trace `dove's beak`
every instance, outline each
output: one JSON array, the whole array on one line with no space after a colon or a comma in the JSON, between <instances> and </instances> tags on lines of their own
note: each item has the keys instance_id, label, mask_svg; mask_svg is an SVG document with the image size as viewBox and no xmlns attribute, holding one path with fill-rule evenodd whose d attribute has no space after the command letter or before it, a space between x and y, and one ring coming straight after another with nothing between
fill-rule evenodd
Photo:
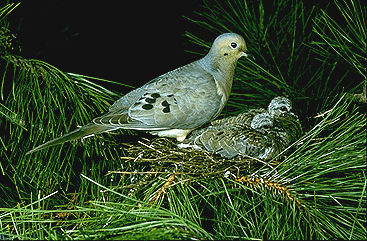
<instances>
[{"instance_id":1,"label":"dove's beak","mask_svg":"<svg viewBox=\"0 0 367 241\"><path fill-rule=\"evenodd\" d=\"M241 57L248 57L248 54L245 52L241 52L240 58Z\"/></svg>"}]
</instances>

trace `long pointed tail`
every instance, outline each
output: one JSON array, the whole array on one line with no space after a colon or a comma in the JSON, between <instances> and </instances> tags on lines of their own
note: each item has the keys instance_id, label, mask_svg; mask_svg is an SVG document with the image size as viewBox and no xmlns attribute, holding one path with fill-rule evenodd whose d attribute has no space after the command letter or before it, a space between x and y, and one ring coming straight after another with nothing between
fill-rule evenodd
<instances>
[{"instance_id":1,"label":"long pointed tail","mask_svg":"<svg viewBox=\"0 0 367 241\"><path fill-rule=\"evenodd\" d=\"M49 141L43 144L38 146L31 150L26 153L26 155L28 155L32 153L46 148L66 142L78 139L92 134L96 134L104 132L112 131L113 130L118 129L118 128L106 125L96 125L91 123L87 125L73 131L57 138Z\"/></svg>"}]
</instances>

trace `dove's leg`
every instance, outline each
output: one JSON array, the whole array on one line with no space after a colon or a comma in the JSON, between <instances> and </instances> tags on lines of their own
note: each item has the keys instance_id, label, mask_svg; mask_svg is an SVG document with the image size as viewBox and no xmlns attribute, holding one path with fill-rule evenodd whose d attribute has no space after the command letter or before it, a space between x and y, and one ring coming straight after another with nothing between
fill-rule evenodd
<instances>
[{"instance_id":1,"label":"dove's leg","mask_svg":"<svg viewBox=\"0 0 367 241\"><path fill-rule=\"evenodd\" d=\"M62 136L47 142L41 145L40 145L26 153L27 155L40 150L56 145L66 142L82 138L87 136L110 131L117 129L116 127L104 125L89 124L73 131Z\"/></svg>"}]
</instances>

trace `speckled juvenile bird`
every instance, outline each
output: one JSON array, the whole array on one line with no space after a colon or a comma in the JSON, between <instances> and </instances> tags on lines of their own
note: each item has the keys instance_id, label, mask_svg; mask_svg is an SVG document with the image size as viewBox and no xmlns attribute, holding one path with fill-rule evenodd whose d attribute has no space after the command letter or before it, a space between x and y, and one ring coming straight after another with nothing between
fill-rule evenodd
<instances>
[{"instance_id":1,"label":"speckled juvenile bird","mask_svg":"<svg viewBox=\"0 0 367 241\"><path fill-rule=\"evenodd\" d=\"M92 120L92 122L76 130L41 145L28 152L27 154L68 141L99 133L120 129L132 129L148 131L159 136L176 138L182 142L191 131L212 120L219 115L227 101L231 91L235 67L239 58L246 55L246 43L240 35L233 33L225 33L215 39L207 55L196 61L157 77L141 87L130 92L118 100L109 108L109 112Z\"/></svg>"},{"instance_id":2,"label":"speckled juvenile bird","mask_svg":"<svg viewBox=\"0 0 367 241\"><path fill-rule=\"evenodd\" d=\"M263 109L252 109L238 115L217 120L212 122L211 126L193 131L189 137L182 143L178 145L181 148L193 148L201 150L205 150L219 154L227 158L232 158L238 155L243 156L248 156L260 159L268 160L277 155L302 134L302 129L298 118L295 114L291 112L291 104L290 100L284 97L276 97L270 103L267 110Z\"/></svg>"}]
</instances>

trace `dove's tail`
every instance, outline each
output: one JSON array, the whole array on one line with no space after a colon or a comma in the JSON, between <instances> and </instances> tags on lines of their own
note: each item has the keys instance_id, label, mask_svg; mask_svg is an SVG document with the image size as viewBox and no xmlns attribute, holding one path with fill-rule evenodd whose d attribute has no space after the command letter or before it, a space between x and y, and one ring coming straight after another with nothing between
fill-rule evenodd
<instances>
[{"instance_id":1,"label":"dove's tail","mask_svg":"<svg viewBox=\"0 0 367 241\"><path fill-rule=\"evenodd\" d=\"M87 125L73 131L57 138L49 141L43 144L38 146L31 150L26 153L26 155L28 155L32 153L46 148L66 142L82 138L83 137L104 132L111 131L119 128L105 125L96 125L91 123Z\"/></svg>"}]
</instances>

